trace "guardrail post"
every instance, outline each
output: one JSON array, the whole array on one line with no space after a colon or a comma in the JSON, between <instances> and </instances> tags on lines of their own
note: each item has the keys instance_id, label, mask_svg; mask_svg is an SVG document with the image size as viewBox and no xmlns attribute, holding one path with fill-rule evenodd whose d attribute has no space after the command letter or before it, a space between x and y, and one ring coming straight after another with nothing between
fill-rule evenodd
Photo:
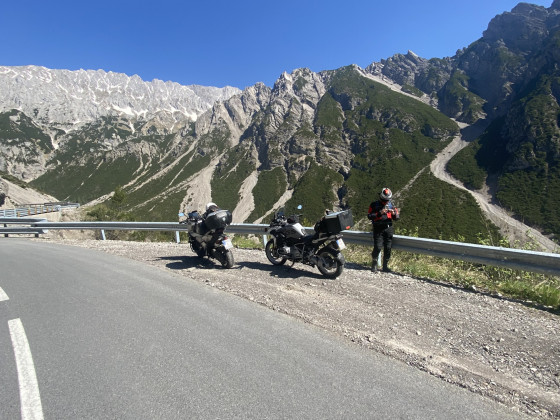
<instances>
[{"instance_id":1,"label":"guardrail post","mask_svg":"<svg viewBox=\"0 0 560 420\"><path fill-rule=\"evenodd\" d=\"M10 235L6 234L5 233L4 237L8 237ZM7 224L4 224L4 227L7 228Z\"/></svg>"},{"instance_id":2,"label":"guardrail post","mask_svg":"<svg viewBox=\"0 0 560 420\"><path fill-rule=\"evenodd\" d=\"M102 240L106 240L105 231L104 229L101 229L101 232Z\"/></svg>"},{"instance_id":3,"label":"guardrail post","mask_svg":"<svg viewBox=\"0 0 560 420\"><path fill-rule=\"evenodd\" d=\"M175 231L175 233L176 243L180 243L180 238L179 231Z\"/></svg>"},{"instance_id":4,"label":"guardrail post","mask_svg":"<svg viewBox=\"0 0 560 420\"><path fill-rule=\"evenodd\" d=\"M263 246L267 247L266 246L267 241L268 243L268 238L266 234L263 234Z\"/></svg>"}]
</instances>

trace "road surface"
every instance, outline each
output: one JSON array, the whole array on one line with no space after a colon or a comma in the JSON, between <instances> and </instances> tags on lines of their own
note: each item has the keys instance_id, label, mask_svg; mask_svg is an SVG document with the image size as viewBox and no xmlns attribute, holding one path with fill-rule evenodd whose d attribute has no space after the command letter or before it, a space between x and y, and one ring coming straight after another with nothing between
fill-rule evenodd
<instances>
[{"instance_id":1,"label":"road surface","mask_svg":"<svg viewBox=\"0 0 560 420\"><path fill-rule=\"evenodd\" d=\"M350 346L335 336L241 298L137 262L92 250L24 239L6 238L0 240L0 370L3 376L0 391L0 418L12 419L23 418L69 419L85 418L157 419L200 418L431 418L507 419L523 417L492 402L390 358ZM28 344L28 361L22 364L17 335ZM35 376L36 382L25 380Z\"/></svg>"}]
</instances>

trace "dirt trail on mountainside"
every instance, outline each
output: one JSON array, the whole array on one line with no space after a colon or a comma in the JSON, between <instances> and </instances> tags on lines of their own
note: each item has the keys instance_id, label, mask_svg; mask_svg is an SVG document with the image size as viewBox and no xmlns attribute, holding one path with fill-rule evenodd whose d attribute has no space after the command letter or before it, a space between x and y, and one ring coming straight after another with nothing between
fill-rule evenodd
<instances>
[{"instance_id":1,"label":"dirt trail on mountainside","mask_svg":"<svg viewBox=\"0 0 560 420\"><path fill-rule=\"evenodd\" d=\"M461 182L450 175L446 170L446 166L450 159L463 148L468 145L467 141L458 135L442 152L440 152L432 162L430 166L431 171L437 178L454 186L469 192L477 202L486 215L495 225L499 227L502 234L512 243L518 243L523 244L527 242L533 241L542 247L542 251L549 252L553 252L558 251L558 245L554 242L543 235L538 231L513 218L504 208L499 206L494 203L494 195L487 185L484 190L474 191L466 188Z\"/></svg>"}]
</instances>

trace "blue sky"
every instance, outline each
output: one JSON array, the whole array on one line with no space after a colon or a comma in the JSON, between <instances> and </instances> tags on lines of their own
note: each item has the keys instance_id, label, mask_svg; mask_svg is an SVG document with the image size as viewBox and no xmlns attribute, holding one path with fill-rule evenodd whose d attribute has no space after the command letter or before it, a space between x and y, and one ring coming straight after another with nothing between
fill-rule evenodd
<instances>
[{"instance_id":1,"label":"blue sky","mask_svg":"<svg viewBox=\"0 0 560 420\"><path fill-rule=\"evenodd\" d=\"M4 2L0 10L0 38L2 42L0 66L39 65L54 69L99 69L139 76L146 81L157 79L176 82L185 85L194 84L222 87L228 85L244 88L260 81L271 87L282 72L304 67L317 71L334 69L351 64L365 67L371 63L410 50L425 58L453 56L456 51L479 39L493 17L515 7L519 2L515 0L473 0L466 2L447 0L387 0L382 2L377 0L287 0L271 2L264 0L211 1L171 0L148 1L140 0L98 0L94 2L75 0L20 0ZM549 8L553 0L534 0L529 2Z\"/></svg>"}]
</instances>

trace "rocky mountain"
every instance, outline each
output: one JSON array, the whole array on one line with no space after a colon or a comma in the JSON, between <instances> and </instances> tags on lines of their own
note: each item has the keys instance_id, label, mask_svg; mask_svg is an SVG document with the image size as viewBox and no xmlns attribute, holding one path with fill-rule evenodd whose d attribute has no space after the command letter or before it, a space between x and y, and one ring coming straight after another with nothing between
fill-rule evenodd
<instances>
[{"instance_id":1,"label":"rocky mountain","mask_svg":"<svg viewBox=\"0 0 560 420\"><path fill-rule=\"evenodd\" d=\"M194 121L202 113L208 109L218 100L226 100L241 90L229 86L222 88L194 85L184 86L174 82L157 80L146 82L136 75L130 77L124 74L111 72L87 70L72 71L64 70L54 70L36 66L10 67L0 66L0 111L17 109L30 116L37 122L49 127L53 122L63 129L70 129L77 125L94 121L102 117L123 115L131 119L150 119L159 114L166 113L171 118L181 121L186 118Z\"/></svg>"},{"instance_id":2,"label":"rocky mountain","mask_svg":"<svg viewBox=\"0 0 560 420\"><path fill-rule=\"evenodd\" d=\"M515 8L492 19L482 37L459 51L452 57L424 59L409 51L406 55L397 54L379 63L373 63L365 69L370 73L385 77L405 87L412 87L429 96L437 107L448 116L467 123L474 123L482 118L494 119L506 113L518 93L526 89L538 74L557 62L557 53L549 44L554 38L560 23L560 0L555 0L550 8L524 3L518 4ZM548 50L543 56L542 50Z\"/></svg>"},{"instance_id":3,"label":"rocky mountain","mask_svg":"<svg viewBox=\"0 0 560 420\"><path fill-rule=\"evenodd\" d=\"M169 221L182 208L201 208L210 200L233 210L234 221L259 221L277 206L303 204L310 221L322 214L325 208L357 208L356 219L362 218L371 198L388 182L396 189L405 187L459 131L457 124L430 106L378 83L356 65L317 74L305 68L283 74L271 89L260 83L227 100L218 102L194 122L187 122L175 133L148 130L128 132L129 140L115 145L109 150L98 143L99 133L114 125L114 120L88 126L79 137L68 139L66 153L59 150L49 164L53 168L33 181L33 185L58 197L71 198L83 203L107 196L119 186L124 186L129 210L152 220L159 217ZM464 207L472 212L475 205ZM124 139L127 134L121 131L119 136Z\"/></svg>"},{"instance_id":4,"label":"rocky mountain","mask_svg":"<svg viewBox=\"0 0 560 420\"><path fill-rule=\"evenodd\" d=\"M84 126L107 119L126 125L125 130L134 131L136 125L142 125L149 121L151 125L170 132L175 131L174 125L195 120L217 101L227 99L241 91L233 87L218 88L194 85L184 86L177 83L158 80L146 82L135 76L103 71L83 70L76 71L54 70L36 66L7 67L0 65L0 111L3 121L0 130L12 140L0 155L0 170L7 171L24 179L31 180L43 172L48 154L58 149L70 133L82 130ZM121 142L117 134L101 140L109 144ZM25 162L17 157L31 156L31 162ZM14 133L8 134L12 125ZM16 139L25 140L20 145ZM30 129L28 135L21 132Z\"/></svg>"},{"instance_id":5,"label":"rocky mountain","mask_svg":"<svg viewBox=\"0 0 560 420\"><path fill-rule=\"evenodd\" d=\"M435 179L427 169L432 159L460 132L456 120L484 131L450 163L449 169L473 188L482 188L489 181L496 180L497 197L523 218L526 208L512 205L508 194L525 181L525 196L560 197L555 183L558 165L558 30L560 0L548 8L521 3L511 11L493 19L482 37L452 57L424 59L411 52L362 68L354 65L317 74L305 68L282 74L271 89L261 83L243 90L207 88L190 102L176 97L194 88L160 82L148 83L112 73L51 71L37 68L0 68L0 168L59 198L86 203L104 203L117 188L126 195L126 202L120 210L143 220L173 220L180 208L201 208L210 199L233 210L234 221L261 221L274 209L282 205L291 208L303 203L310 224L327 208L352 208L357 221L363 218L371 200L385 184L395 191L404 215L400 228L428 237L476 240L478 235L495 237L496 232L469 195ZM557 234L560 226L546 225L540 219L533 222ZM22 94L27 80L35 86L35 94ZM546 186L532 192L544 180ZM10 88L1 87L9 78Z\"/></svg>"}]
</instances>

